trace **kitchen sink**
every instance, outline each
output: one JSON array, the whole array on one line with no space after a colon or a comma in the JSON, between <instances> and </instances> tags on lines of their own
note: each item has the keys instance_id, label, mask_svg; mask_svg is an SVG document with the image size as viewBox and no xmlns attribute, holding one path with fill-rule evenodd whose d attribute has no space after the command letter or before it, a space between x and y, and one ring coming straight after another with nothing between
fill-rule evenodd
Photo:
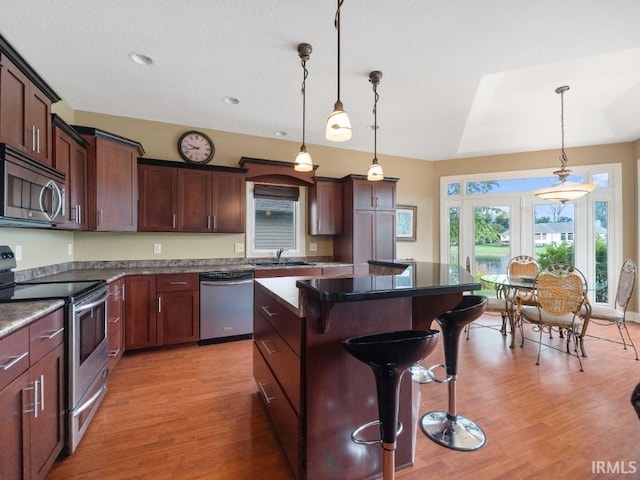
<instances>
[{"instance_id":1,"label":"kitchen sink","mask_svg":"<svg viewBox=\"0 0 640 480\"><path fill-rule=\"evenodd\" d=\"M270 267L293 266L310 266L316 264L303 261L271 261L267 262L259 262L253 263L254 266L265 267Z\"/></svg>"}]
</instances>

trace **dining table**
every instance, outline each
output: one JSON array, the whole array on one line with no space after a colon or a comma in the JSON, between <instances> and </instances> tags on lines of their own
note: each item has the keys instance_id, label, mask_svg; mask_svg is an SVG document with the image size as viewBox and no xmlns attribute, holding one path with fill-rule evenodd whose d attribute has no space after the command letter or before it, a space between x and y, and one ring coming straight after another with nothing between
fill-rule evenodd
<instances>
[{"instance_id":1,"label":"dining table","mask_svg":"<svg viewBox=\"0 0 640 480\"><path fill-rule=\"evenodd\" d=\"M517 324L517 313L515 310L515 304L514 300L519 293L528 294L534 292L535 279L534 275L496 274L487 274L480 277L481 282L494 285L497 293L502 295L505 300L505 308L507 316L509 320L511 336L510 348L515 348L515 331Z\"/></svg>"}]
</instances>

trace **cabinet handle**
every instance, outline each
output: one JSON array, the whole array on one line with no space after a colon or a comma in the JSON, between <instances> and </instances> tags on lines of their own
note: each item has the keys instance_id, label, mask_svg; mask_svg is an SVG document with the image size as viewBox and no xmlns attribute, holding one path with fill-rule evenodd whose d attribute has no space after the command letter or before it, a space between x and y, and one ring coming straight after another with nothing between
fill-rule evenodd
<instances>
[{"instance_id":1,"label":"cabinet handle","mask_svg":"<svg viewBox=\"0 0 640 480\"><path fill-rule=\"evenodd\" d=\"M161 311L161 297L158 297L158 313L162 312Z\"/></svg>"},{"instance_id":2,"label":"cabinet handle","mask_svg":"<svg viewBox=\"0 0 640 480\"><path fill-rule=\"evenodd\" d=\"M45 404L44 379L44 375L43 373L40 377L40 410L43 412L45 408Z\"/></svg>"},{"instance_id":3,"label":"cabinet handle","mask_svg":"<svg viewBox=\"0 0 640 480\"><path fill-rule=\"evenodd\" d=\"M109 352L108 356L111 357L115 357L119 354L120 350L119 347L118 349L112 350Z\"/></svg>"},{"instance_id":4,"label":"cabinet handle","mask_svg":"<svg viewBox=\"0 0 640 480\"><path fill-rule=\"evenodd\" d=\"M264 347L270 355L272 355L278 353L278 350L276 349L272 349L266 344L269 343L273 343L268 340L264 340L264 339L260 341Z\"/></svg>"},{"instance_id":5,"label":"cabinet handle","mask_svg":"<svg viewBox=\"0 0 640 480\"><path fill-rule=\"evenodd\" d=\"M274 400L278 397L270 397L267 393L265 387L269 384L265 384L261 382L259 382L258 385L262 393L267 404L270 404L272 400Z\"/></svg>"},{"instance_id":6,"label":"cabinet handle","mask_svg":"<svg viewBox=\"0 0 640 480\"><path fill-rule=\"evenodd\" d=\"M211 228L211 217L209 214L207 217L207 229L210 230Z\"/></svg>"},{"instance_id":7,"label":"cabinet handle","mask_svg":"<svg viewBox=\"0 0 640 480\"><path fill-rule=\"evenodd\" d=\"M170 285L185 285L189 282L183 281L174 281L170 282Z\"/></svg>"},{"instance_id":8,"label":"cabinet handle","mask_svg":"<svg viewBox=\"0 0 640 480\"><path fill-rule=\"evenodd\" d=\"M108 322L114 324L119 322L121 317L115 317L117 318L109 319Z\"/></svg>"},{"instance_id":9,"label":"cabinet handle","mask_svg":"<svg viewBox=\"0 0 640 480\"><path fill-rule=\"evenodd\" d=\"M45 335L41 336L41 339L45 340L49 340L53 338L58 335L64 331L64 327L61 327L61 328L55 331L48 335Z\"/></svg>"},{"instance_id":10,"label":"cabinet handle","mask_svg":"<svg viewBox=\"0 0 640 480\"><path fill-rule=\"evenodd\" d=\"M33 387L25 387L24 390L34 390L33 399L33 409L23 410L23 413L33 413L33 418L38 418L39 398L39 381L37 380L33 382Z\"/></svg>"},{"instance_id":11,"label":"cabinet handle","mask_svg":"<svg viewBox=\"0 0 640 480\"><path fill-rule=\"evenodd\" d=\"M35 145L36 141L35 126L32 126L31 133L32 138L31 141L31 145L32 151L36 151L36 147Z\"/></svg>"},{"instance_id":12,"label":"cabinet handle","mask_svg":"<svg viewBox=\"0 0 640 480\"><path fill-rule=\"evenodd\" d=\"M103 224L103 211L104 210L100 209L98 211L98 224L101 225Z\"/></svg>"},{"instance_id":13,"label":"cabinet handle","mask_svg":"<svg viewBox=\"0 0 640 480\"><path fill-rule=\"evenodd\" d=\"M276 316L278 314L277 312L275 313L270 312L268 308L270 308L267 306L261 306L261 309L270 317Z\"/></svg>"},{"instance_id":14,"label":"cabinet handle","mask_svg":"<svg viewBox=\"0 0 640 480\"><path fill-rule=\"evenodd\" d=\"M172 228L176 229L176 215L175 212L172 216Z\"/></svg>"},{"instance_id":15,"label":"cabinet handle","mask_svg":"<svg viewBox=\"0 0 640 480\"><path fill-rule=\"evenodd\" d=\"M77 221L78 223L82 223L82 209L81 205L78 204L77 207Z\"/></svg>"},{"instance_id":16,"label":"cabinet handle","mask_svg":"<svg viewBox=\"0 0 640 480\"><path fill-rule=\"evenodd\" d=\"M214 215L212 216L213 220L213 230L217 229L216 228L216 216Z\"/></svg>"},{"instance_id":17,"label":"cabinet handle","mask_svg":"<svg viewBox=\"0 0 640 480\"><path fill-rule=\"evenodd\" d=\"M125 300L125 285L123 282L122 287L122 301L124 304Z\"/></svg>"},{"instance_id":18,"label":"cabinet handle","mask_svg":"<svg viewBox=\"0 0 640 480\"><path fill-rule=\"evenodd\" d=\"M16 356L14 356L11 361L3 365L0 365L0 369L4 370L2 371L7 371L21 360L27 356L28 356L29 352L28 351Z\"/></svg>"},{"instance_id":19,"label":"cabinet handle","mask_svg":"<svg viewBox=\"0 0 640 480\"><path fill-rule=\"evenodd\" d=\"M317 224L317 228L318 232L321 232L321 221L322 220L318 219Z\"/></svg>"},{"instance_id":20,"label":"cabinet handle","mask_svg":"<svg viewBox=\"0 0 640 480\"><path fill-rule=\"evenodd\" d=\"M36 150L39 155L40 152L40 130L38 127L36 130Z\"/></svg>"}]
</instances>

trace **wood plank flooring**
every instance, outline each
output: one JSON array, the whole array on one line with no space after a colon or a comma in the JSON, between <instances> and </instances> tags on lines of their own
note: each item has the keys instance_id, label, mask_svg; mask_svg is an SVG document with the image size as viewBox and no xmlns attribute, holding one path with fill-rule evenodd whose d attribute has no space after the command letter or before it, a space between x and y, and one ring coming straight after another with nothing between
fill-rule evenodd
<instances>
[{"instance_id":1,"label":"wood plank flooring","mask_svg":"<svg viewBox=\"0 0 640 480\"><path fill-rule=\"evenodd\" d=\"M473 327L469 341L461 339L458 387L458 412L476 421L484 430L489 441L483 449L473 452L458 452L435 444L418 431L415 465L397 472L398 480L448 479L540 479L639 478L640 472L640 423L629 401L632 389L640 380L640 363L619 345L592 338L584 340L589 358L583 359L585 371L579 373L577 359L544 346L539 367L535 365L537 345L527 340L523 348L509 349L509 339L494 329L500 318L485 314L478 323L490 328ZM191 345L155 351L126 354L110 377L108 395L74 455L55 463L47 480L217 479L234 480L254 479L289 480L293 478L270 424L252 376L251 340L206 346ZM447 385L422 384L421 412L447 409ZM617 328L591 325L591 333L617 338ZM424 364L441 363L441 341L437 349ZM636 345L640 347L640 325L629 324ZM563 349L562 339L544 340ZM536 336L527 328L525 336Z\"/></svg>"}]
</instances>

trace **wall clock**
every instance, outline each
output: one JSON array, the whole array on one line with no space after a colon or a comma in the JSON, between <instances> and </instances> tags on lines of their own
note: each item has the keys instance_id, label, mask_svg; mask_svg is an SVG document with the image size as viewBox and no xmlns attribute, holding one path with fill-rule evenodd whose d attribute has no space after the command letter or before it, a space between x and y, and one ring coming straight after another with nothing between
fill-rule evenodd
<instances>
[{"instance_id":1,"label":"wall clock","mask_svg":"<svg viewBox=\"0 0 640 480\"><path fill-rule=\"evenodd\" d=\"M215 152L215 147L213 141L204 133L196 131L187 131L178 139L178 151L180 155L186 162L200 164L205 164L209 162L213 159Z\"/></svg>"}]
</instances>

